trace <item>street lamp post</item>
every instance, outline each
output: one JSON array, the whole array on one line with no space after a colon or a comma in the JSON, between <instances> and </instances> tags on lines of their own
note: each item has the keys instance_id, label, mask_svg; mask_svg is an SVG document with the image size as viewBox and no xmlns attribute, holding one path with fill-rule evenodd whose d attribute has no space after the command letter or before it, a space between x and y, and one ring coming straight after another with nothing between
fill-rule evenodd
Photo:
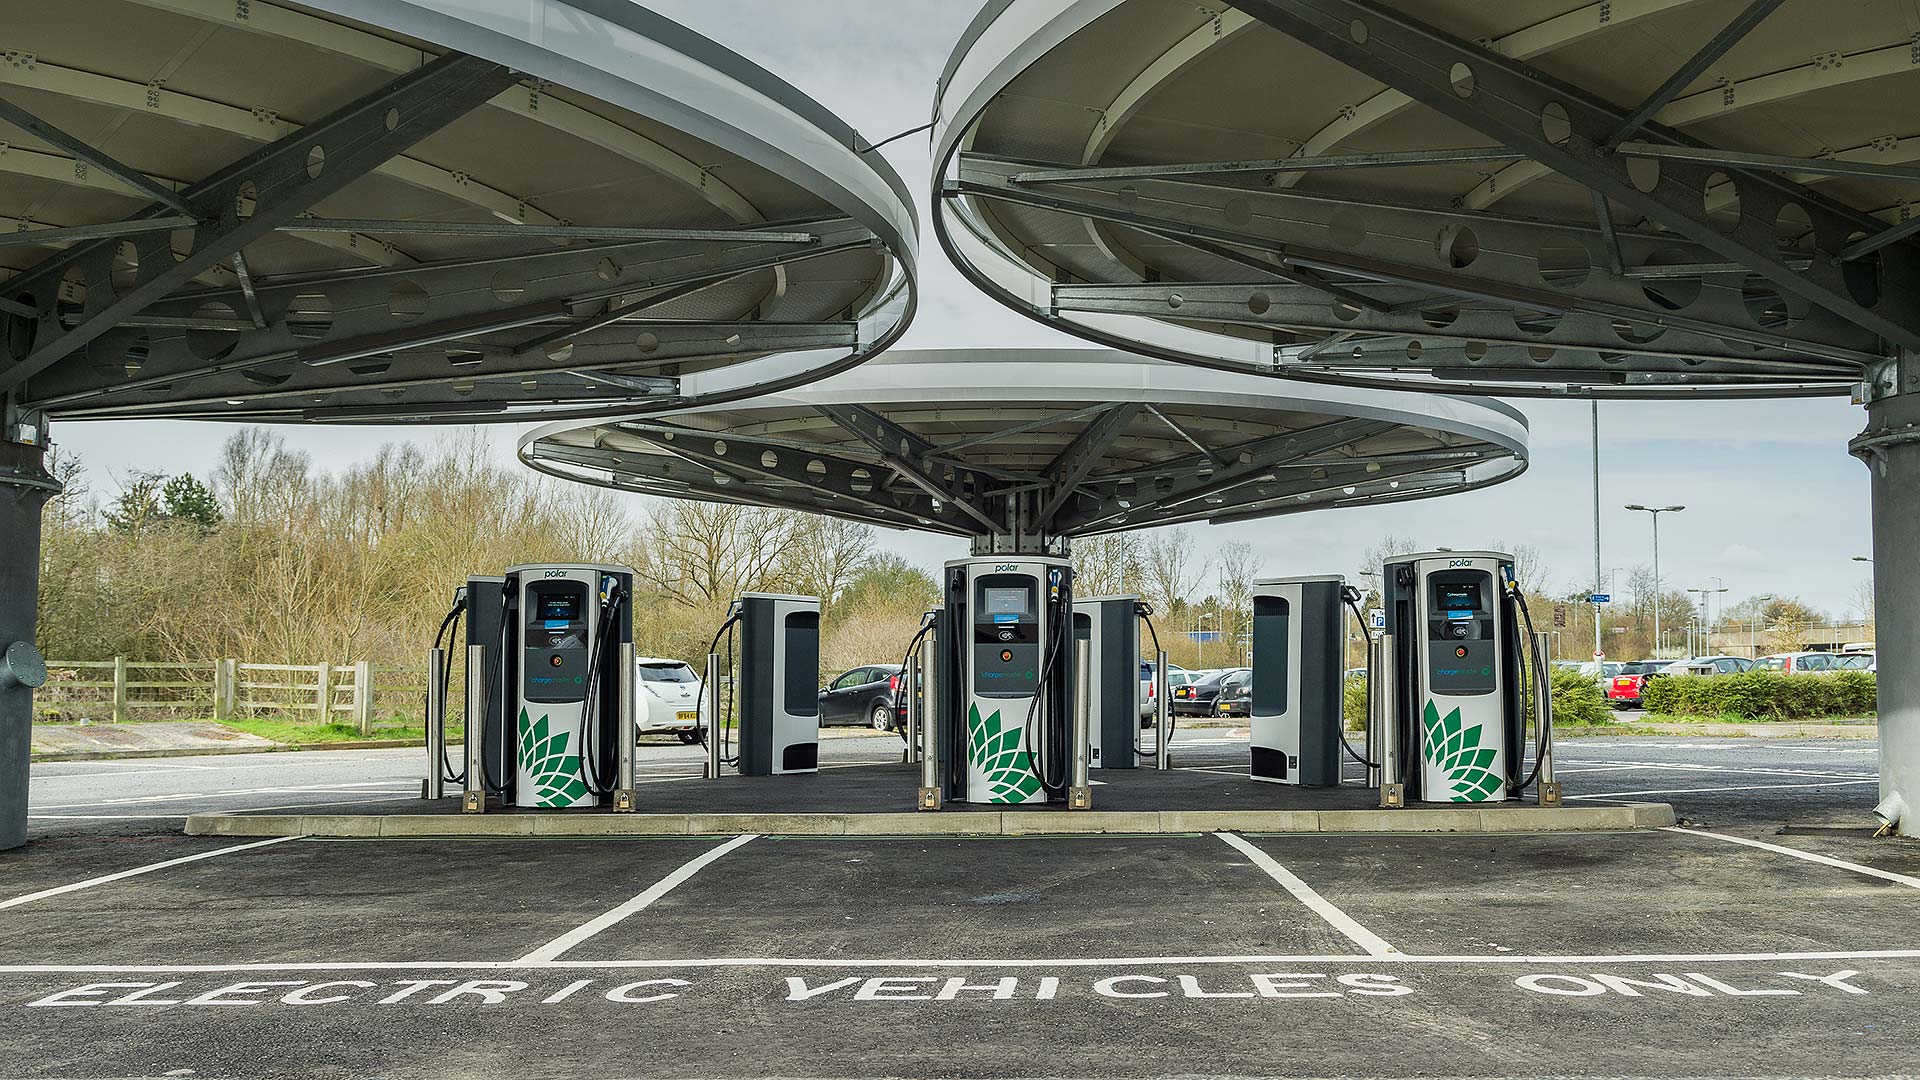
<instances>
[{"instance_id":1,"label":"street lamp post","mask_svg":"<svg viewBox=\"0 0 1920 1080\"><path fill-rule=\"evenodd\" d=\"M1660 621L1661 584L1659 565L1658 527L1658 517L1661 513L1678 512L1686 508L1680 505L1653 508L1636 504L1631 504L1624 507L1630 511L1647 512L1652 516L1654 611L1654 634L1656 655L1662 649Z\"/></svg>"}]
</instances>

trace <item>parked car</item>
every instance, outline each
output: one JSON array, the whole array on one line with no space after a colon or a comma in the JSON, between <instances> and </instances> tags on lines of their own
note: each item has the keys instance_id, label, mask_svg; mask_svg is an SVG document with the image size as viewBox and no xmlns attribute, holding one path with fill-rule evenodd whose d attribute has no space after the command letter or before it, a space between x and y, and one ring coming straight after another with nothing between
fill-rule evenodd
<instances>
[{"instance_id":1,"label":"parked car","mask_svg":"<svg viewBox=\"0 0 1920 1080\"><path fill-rule=\"evenodd\" d=\"M902 668L896 664L881 664L854 668L840 674L819 691L819 721L822 726L860 724L882 731L893 730L897 725L901 704Z\"/></svg>"},{"instance_id":2,"label":"parked car","mask_svg":"<svg viewBox=\"0 0 1920 1080\"><path fill-rule=\"evenodd\" d=\"M1250 672L1247 677L1236 682L1230 680L1223 687L1215 702L1214 715L1225 717L1251 717L1251 699L1252 681Z\"/></svg>"},{"instance_id":3,"label":"parked car","mask_svg":"<svg viewBox=\"0 0 1920 1080\"><path fill-rule=\"evenodd\" d=\"M1872 651L1843 653L1839 657L1834 670L1853 670L1877 673L1877 652Z\"/></svg>"},{"instance_id":4,"label":"parked car","mask_svg":"<svg viewBox=\"0 0 1920 1080\"><path fill-rule=\"evenodd\" d=\"M1244 668L1225 669L1218 674L1188 684L1175 691L1172 701L1172 711L1178 716L1207 716L1213 713L1215 703L1223 689L1241 684L1250 678L1250 669Z\"/></svg>"},{"instance_id":5,"label":"parked car","mask_svg":"<svg viewBox=\"0 0 1920 1080\"><path fill-rule=\"evenodd\" d=\"M639 732L643 734L674 733L684 743L691 745L700 742L704 719L701 714L703 696L701 680L689 664L668 658L641 657L636 659L636 673L639 685Z\"/></svg>"},{"instance_id":6,"label":"parked car","mask_svg":"<svg viewBox=\"0 0 1920 1080\"><path fill-rule=\"evenodd\" d=\"M1663 660L1640 660L1624 663L1618 673L1606 684L1606 695L1611 705L1617 709L1639 708L1642 704L1644 683L1648 677L1663 672L1672 662Z\"/></svg>"},{"instance_id":7,"label":"parked car","mask_svg":"<svg viewBox=\"0 0 1920 1080\"><path fill-rule=\"evenodd\" d=\"M1724 655L1691 658L1673 663L1661 675L1695 674L1702 675L1733 674L1746 671L1755 667L1755 662L1747 658Z\"/></svg>"},{"instance_id":8,"label":"parked car","mask_svg":"<svg viewBox=\"0 0 1920 1080\"><path fill-rule=\"evenodd\" d=\"M1816 673L1840 669L1842 657L1837 654L1818 652L1791 652L1763 656L1754 662L1754 667L1789 674L1799 674Z\"/></svg>"},{"instance_id":9,"label":"parked car","mask_svg":"<svg viewBox=\"0 0 1920 1080\"><path fill-rule=\"evenodd\" d=\"M1140 663L1140 716L1143 728L1150 726L1155 706L1154 663L1143 659ZM1193 673L1176 665L1168 663L1168 680L1170 693L1192 681Z\"/></svg>"}]
</instances>

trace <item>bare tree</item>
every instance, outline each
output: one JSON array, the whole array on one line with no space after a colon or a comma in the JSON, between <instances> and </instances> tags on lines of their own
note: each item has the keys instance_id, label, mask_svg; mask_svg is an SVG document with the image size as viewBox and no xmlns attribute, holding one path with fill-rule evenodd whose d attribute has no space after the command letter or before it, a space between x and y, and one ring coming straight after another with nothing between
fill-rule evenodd
<instances>
[{"instance_id":1,"label":"bare tree","mask_svg":"<svg viewBox=\"0 0 1920 1080\"><path fill-rule=\"evenodd\" d=\"M1205 576L1207 563L1196 557L1192 533L1184 528L1175 527L1152 532L1143 541L1141 556L1142 577L1148 593L1163 612L1171 615L1194 601L1192 596Z\"/></svg>"},{"instance_id":2,"label":"bare tree","mask_svg":"<svg viewBox=\"0 0 1920 1080\"><path fill-rule=\"evenodd\" d=\"M806 515L798 521L792 571L795 584L805 594L818 596L829 608L836 603L851 580L872 561L874 550L874 529L870 525L845 519L821 515Z\"/></svg>"},{"instance_id":3,"label":"bare tree","mask_svg":"<svg viewBox=\"0 0 1920 1080\"><path fill-rule=\"evenodd\" d=\"M635 569L654 587L683 604L698 606L727 601L745 591L766 590L787 576L800 538L802 516L795 512L717 503L670 501L655 505L643 537L644 552Z\"/></svg>"},{"instance_id":4,"label":"bare tree","mask_svg":"<svg viewBox=\"0 0 1920 1080\"><path fill-rule=\"evenodd\" d=\"M1220 629L1225 633L1228 641L1237 642L1242 635L1250 632L1254 582L1260 575L1263 562L1252 545L1244 542L1234 542L1222 546L1217 555L1216 579L1218 590Z\"/></svg>"},{"instance_id":5,"label":"bare tree","mask_svg":"<svg viewBox=\"0 0 1920 1080\"><path fill-rule=\"evenodd\" d=\"M1111 533L1078 539L1073 542L1075 592L1082 596L1134 594L1142 590L1144 546L1140 535L1132 533Z\"/></svg>"}]
</instances>

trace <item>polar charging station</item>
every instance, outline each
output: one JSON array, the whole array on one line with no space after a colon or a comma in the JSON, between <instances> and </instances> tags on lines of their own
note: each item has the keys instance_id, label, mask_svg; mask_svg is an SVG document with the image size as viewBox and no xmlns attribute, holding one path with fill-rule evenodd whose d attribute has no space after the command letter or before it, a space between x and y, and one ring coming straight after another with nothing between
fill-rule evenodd
<instances>
[{"instance_id":1,"label":"polar charging station","mask_svg":"<svg viewBox=\"0 0 1920 1080\"><path fill-rule=\"evenodd\" d=\"M1089 670L1074 682L1074 689L1087 689L1088 737L1087 751L1090 768L1129 769L1138 767L1138 735L1140 728L1140 624L1145 608L1137 595L1087 597L1073 601L1074 640L1086 643L1085 657ZM1076 650L1075 660L1078 664L1082 655Z\"/></svg>"},{"instance_id":2,"label":"polar charging station","mask_svg":"<svg viewBox=\"0 0 1920 1080\"><path fill-rule=\"evenodd\" d=\"M1345 581L1337 575L1256 581L1252 592L1250 753L1250 775L1255 781L1306 786L1336 786L1340 783L1341 725L1343 721L1343 662Z\"/></svg>"},{"instance_id":3,"label":"polar charging station","mask_svg":"<svg viewBox=\"0 0 1920 1080\"><path fill-rule=\"evenodd\" d=\"M1538 778L1543 803L1558 803L1559 787L1537 764L1531 774L1524 773L1526 702L1533 697L1539 750L1535 761L1550 760L1550 695L1527 692L1529 673L1535 688L1547 686L1546 665L1515 575L1513 555L1482 551L1438 551L1397 557L1384 563L1382 582L1389 649L1377 667L1390 667L1391 691L1385 696L1383 720L1393 743L1404 750L1382 779L1383 798L1436 802L1490 802L1515 798Z\"/></svg>"},{"instance_id":4,"label":"polar charging station","mask_svg":"<svg viewBox=\"0 0 1920 1080\"><path fill-rule=\"evenodd\" d=\"M734 766L744 777L814 773L819 767L818 681L820 653L821 602L819 597L750 592L736 599L710 645L705 685L706 715L714 719L703 729L708 749L708 777L719 777L723 766ZM738 729L738 751L733 750L733 732ZM724 654L718 650L723 637L728 643Z\"/></svg>"}]
</instances>

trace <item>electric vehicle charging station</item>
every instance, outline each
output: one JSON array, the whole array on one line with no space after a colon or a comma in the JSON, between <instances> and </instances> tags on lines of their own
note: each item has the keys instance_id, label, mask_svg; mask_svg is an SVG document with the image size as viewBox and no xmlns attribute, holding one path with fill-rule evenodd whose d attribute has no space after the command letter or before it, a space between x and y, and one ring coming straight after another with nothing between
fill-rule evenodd
<instances>
[{"instance_id":1,"label":"electric vehicle charging station","mask_svg":"<svg viewBox=\"0 0 1920 1080\"><path fill-rule=\"evenodd\" d=\"M717 779L726 765L735 766L740 775L759 776L811 773L818 771L819 747L818 680L821 601L818 597L747 592L729 606L727 617L715 634L708 653L703 708L709 719L703 730L708 753L706 776ZM731 753L731 717L737 717L739 750ZM723 705L722 682L733 687ZM723 636L728 642L726 654L718 651Z\"/></svg>"},{"instance_id":2,"label":"electric vehicle charging station","mask_svg":"<svg viewBox=\"0 0 1920 1080\"><path fill-rule=\"evenodd\" d=\"M1074 691L1072 568L1067 558L1036 554L986 556L948 562L944 568L944 603L937 633L939 655L936 753L946 799L976 803L1015 804L1064 801L1071 780Z\"/></svg>"},{"instance_id":3,"label":"electric vehicle charging station","mask_svg":"<svg viewBox=\"0 0 1920 1080\"><path fill-rule=\"evenodd\" d=\"M1337 786L1340 782L1341 725L1343 721L1344 578L1336 575L1255 581L1252 597L1250 775L1255 781L1308 786Z\"/></svg>"},{"instance_id":4,"label":"electric vehicle charging station","mask_svg":"<svg viewBox=\"0 0 1920 1080\"><path fill-rule=\"evenodd\" d=\"M1390 652L1381 661L1393 668L1390 681L1395 690L1384 719L1398 752L1397 776L1383 776L1382 784L1404 783L1405 799L1432 802L1490 802L1515 798L1534 777L1522 777L1525 725L1523 685L1530 656L1536 685L1545 685L1545 669L1522 597L1515 583L1513 555L1484 551L1439 551L1402 556L1386 562L1382 578ZM1536 704L1543 722L1537 722L1543 760L1550 760L1550 708L1544 699ZM1545 802L1558 797L1549 772L1538 772Z\"/></svg>"},{"instance_id":5,"label":"electric vehicle charging station","mask_svg":"<svg viewBox=\"0 0 1920 1080\"><path fill-rule=\"evenodd\" d=\"M1088 757L1091 768L1131 769L1137 767L1141 704L1139 621L1140 599L1137 595L1084 597L1073 601L1074 639L1087 642L1090 672L1074 686L1088 686L1089 736Z\"/></svg>"}]
</instances>

